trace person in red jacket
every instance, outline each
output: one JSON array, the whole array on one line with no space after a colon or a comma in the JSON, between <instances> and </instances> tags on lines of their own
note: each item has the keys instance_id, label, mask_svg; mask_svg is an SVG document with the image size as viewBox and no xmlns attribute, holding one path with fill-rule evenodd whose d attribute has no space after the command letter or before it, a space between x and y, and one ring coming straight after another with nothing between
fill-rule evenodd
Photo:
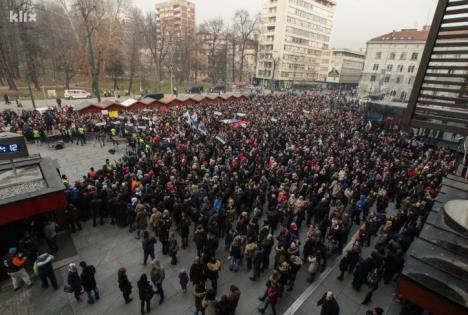
<instances>
[{"instance_id":1,"label":"person in red jacket","mask_svg":"<svg viewBox=\"0 0 468 315\"><path fill-rule=\"evenodd\" d=\"M17 291L20 287L21 281L24 281L26 285L31 286L32 282L27 272L24 268L26 262L26 258L22 257L21 253L17 254L17 250L16 247L13 247L9 249L9 251L4 257L3 262L5 267L8 274L12 280L14 291Z\"/></svg>"},{"instance_id":2,"label":"person in red jacket","mask_svg":"<svg viewBox=\"0 0 468 315\"><path fill-rule=\"evenodd\" d=\"M267 291L267 297L264 304L263 308L261 307L258 308L258 311L263 314L270 305L272 312L273 315L276 315L276 304L280 296L280 289L277 283L274 282L273 281Z\"/></svg>"}]
</instances>

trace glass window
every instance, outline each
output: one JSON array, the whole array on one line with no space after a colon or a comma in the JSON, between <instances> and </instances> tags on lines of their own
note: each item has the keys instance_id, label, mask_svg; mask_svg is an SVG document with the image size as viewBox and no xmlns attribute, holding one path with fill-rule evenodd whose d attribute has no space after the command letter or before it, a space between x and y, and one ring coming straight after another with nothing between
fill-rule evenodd
<instances>
[{"instance_id":1,"label":"glass window","mask_svg":"<svg viewBox=\"0 0 468 315\"><path fill-rule=\"evenodd\" d=\"M380 60L382 56L382 52L377 52L376 55L375 59L379 60L379 58Z\"/></svg>"},{"instance_id":2,"label":"glass window","mask_svg":"<svg viewBox=\"0 0 468 315\"><path fill-rule=\"evenodd\" d=\"M406 60L407 56L408 55L404 52L402 52L400 56L400 60Z\"/></svg>"},{"instance_id":3,"label":"glass window","mask_svg":"<svg viewBox=\"0 0 468 315\"><path fill-rule=\"evenodd\" d=\"M373 82L377 81L376 80L376 76L374 75L373 75L370 77L370 81Z\"/></svg>"},{"instance_id":4,"label":"glass window","mask_svg":"<svg viewBox=\"0 0 468 315\"><path fill-rule=\"evenodd\" d=\"M373 68L374 71L378 71L379 69L379 64L375 64L374 63Z\"/></svg>"},{"instance_id":5,"label":"glass window","mask_svg":"<svg viewBox=\"0 0 468 315\"><path fill-rule=\"evenodd\" d=\"M411 58L411 60L417 60L418 58L418 53L412 53Z\"/></svg>"},{"instance_id":6,"label":"glass window","mask_svg":"<svg viewBox=\"0 0 468 315\"><path fill-rule=\"evenodd\" d=\"M389 59L391 60L395 60L396 54L397 53L392 52L391 54L390 52Z\"/></svg>"},{"instance_id":7,"label":"glass window","mask_svg":"<svg viewBox=\"0 0 468 315\"><path fill-rule=\"evenodd\" d=\"M387 71L391 72L393 69L393 65L392 64L388 64L387 67Z\"/></svg>"}]
</instances>

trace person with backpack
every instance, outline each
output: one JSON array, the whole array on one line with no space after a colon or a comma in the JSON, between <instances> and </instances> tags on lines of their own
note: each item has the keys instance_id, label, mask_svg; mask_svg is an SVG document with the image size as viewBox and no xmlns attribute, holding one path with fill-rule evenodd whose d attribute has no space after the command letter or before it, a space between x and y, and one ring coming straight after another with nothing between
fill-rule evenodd
<instances>
[{"instance_id":1,"label":"person with backpack","mask_svg":"<svg viewBox=\"0 0 468 315\"><path fill-rule=\"evenodd\" d=\"M53 267L52 262L54 260L54 256L47 253L43 253L37 257L33 267L34 272L41 278L42 284L42 288L48 288L48 278L54 288L54 289L58 289L58 286L56 278Z\"/></svg>"},{"instance_id":2,"label":"person with backpack","mask_svg":"<svg viewBox=\"0 0 468 315\"><path fill-rule=\"evenodd\" d=\"M151 310L150 307L150 303L154 293L153 289L147 278L147 274L142 274L137 284L139 291L139 296L141 303L141 315L145 314L145 304L146 306L146 312L149 314Z\"/></svg>"},{"instance_id":3,"label":"person with backpack","mask_svg":"<svg viewBox=\"0 0 468 315\"><path fill-rule=\"evenodd\" d=\"M144 231L143 234L142 246L144 255L143 265L147 265L148 256L149 258L150 256L153 261L155 258L155 245L157 241L156 241L155 237L151 236L150 235L148 231Z\"/></svg>"},{"instance_id":4,"label":"person with backpack","mask_svg":"<svg viewBox=\"0 0 468 315\"><path fill-rule=\"evenodd\" d=\"M381 278L381 270L377 268L375 268L370 272L368 274L366 280L366 284L369 286L370 290L361 304L365 305L372 301L371 300L372 298L373 292L377 290L379 282L380 282Z\"/></svg>"},{"instance_id":5,"label":"person with backpack","mask_svg":"<svg viewBox=\"0 0 468 315\"><path fill-rule=\"evenodd\" d=\"M6 269L7 274L11 277L13 285L14 291L16 291L20 288L19 284L23 281L29 287L33 284L27 272L24 267L26 262L26 258L22 257L21 253L17 254L17 247L11 247L3 259L3 263Z\"/></svg>"},{"instance_id":6,"label":"person with backpack","mask_svg":"<svg viewBox=\"0 0 468 315\"><path fill-rule=\"evenodd\" d=\"M81 280L83 288L87 295L89 304L94 304L97 299L98 301L100 297L95 278L96 268L92 265L87 265L87 263L83 261L79 264L82 269L81 276ZM94 298L92 294L92 293L94 293Z\"/></svg>"},{"instance_id":7,"label":"person with backpack","mask_svg":"<svg viewBox=\"0 0 468 315\"><path fill-rule=\"evenodd\" d=\"M160 299L159 304L162 304L164 301L164 291L162 285L163 282L165 278L165 272L164 268L160 265L160 261L156 259L152 261L152 268L150 272L150 277L152 282L156 288L156 293L160 294Z\"/></svg>"}]
</instances>

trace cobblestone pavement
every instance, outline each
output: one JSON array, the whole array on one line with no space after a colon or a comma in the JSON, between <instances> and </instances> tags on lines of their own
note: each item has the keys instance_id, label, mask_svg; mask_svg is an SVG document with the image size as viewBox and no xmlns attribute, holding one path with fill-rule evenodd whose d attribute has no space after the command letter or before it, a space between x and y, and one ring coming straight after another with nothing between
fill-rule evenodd
<instances>
[{"instance_id":1,"label":"cobblestone pavement","mask_svg":"<svg viewBox=\"0 0 468 315\"><path fill-rule=\"evenodd\" d=\"M72 294L63 293L63 286L66 275L66 266L59 268L56 272L60 287L56 292L52 289L41 289L38 278L31 289L23 288L16 292L9 290L0 292L0 315L17 315L30 314L34 315L79 314L93 315L104 314L120 315L139 314L140 305L136 282L142 272L149 272L149 267L142 266L142 255L141 242L125 229L107 224L94 228L88 221L83 230L71 235L78 253L74 259L75 263L84 260L96 267L97 271L96 275L98 286L101 291L101 299L93 305L89 305L84 301L77 304ZM347 274L342 282L337 281L338 269L333 266L337 259L329 261L330 272L326 272L317 279L310 296L305 297L295 313L296 315L319 314L321 309L315 304L326 290L334 290L341 309L340 315L363 315L366 310L379 305L385 309L385 315L397 315L399 311L398 305L392 304L392 295L395 285L387 286L382 284L374 295L372 303L365 307L360 304L368 288L364 288L359 292L355 292L350 285L352 275ZM196 253L194 245L191 241L189 248L180 252L178 266L171 266L169 257L161 255L161 243L158 242L156 255L161 261L166 271L166 279L163 284L166 297L164 304L158 305L158 294L152 299L152 314L188 315L194 312L194 301L189 289L186 294L181 292L177 276L178 270L183 267L189 268ZM107 152L108 146L101 148L91 142L84 146L69 145L65 149L57 151L48 149L46 145L41 146L33 145L28 146L31 153L38 153L58 159L61 172L67 174L71 180L79 179L92 166L99 167L106 158L117 159L123 152L112 155ZM258 314L257 309L260 302L256 299L264 293L267 273L257 282L250 281L248 270L242 269L237 273L230 272L227 267L227 256L221 239L218 255L223 264L218 285L218 295L227 293L231 284L238 286L242 292L237 314L242 315ZM284 313L309 286L306 280L306 268L302 267L299 273L294 290L290 292L285 292L277 306L278 315ZM117 285L117 269L122 266L127 268L129 278L133 285L133 293L134 301L126 306ZM370 249L366 248L364 255L368 255Z\"/></svg>"}]
</instances>

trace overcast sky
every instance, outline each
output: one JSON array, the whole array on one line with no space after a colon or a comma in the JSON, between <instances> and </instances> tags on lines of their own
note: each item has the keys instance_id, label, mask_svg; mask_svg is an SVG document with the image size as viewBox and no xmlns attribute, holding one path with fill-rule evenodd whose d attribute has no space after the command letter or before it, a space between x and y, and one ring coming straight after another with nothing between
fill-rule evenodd
<instances>
[{"instance_id":1,"label":"overcast sky","mask_svg":"<svg viewBox=\"0 0 468 315\"><path fill-rule=\"evenodd\" d=\"M349 48L353 49L364 48L368 40L392 31L403 28L420 28L427 23L431 23L436 6L437 0L334 0L337 4L331 46L338 48ZM260 13L262 0L192 0L196 5L196 23L198 24L210 18L221 16L226 22L230 22L236 9L244 8L253 14ZM154 9L154 4L161 0L134 0L135 5L145 12Z\"/></svg>"}]
</instances>

